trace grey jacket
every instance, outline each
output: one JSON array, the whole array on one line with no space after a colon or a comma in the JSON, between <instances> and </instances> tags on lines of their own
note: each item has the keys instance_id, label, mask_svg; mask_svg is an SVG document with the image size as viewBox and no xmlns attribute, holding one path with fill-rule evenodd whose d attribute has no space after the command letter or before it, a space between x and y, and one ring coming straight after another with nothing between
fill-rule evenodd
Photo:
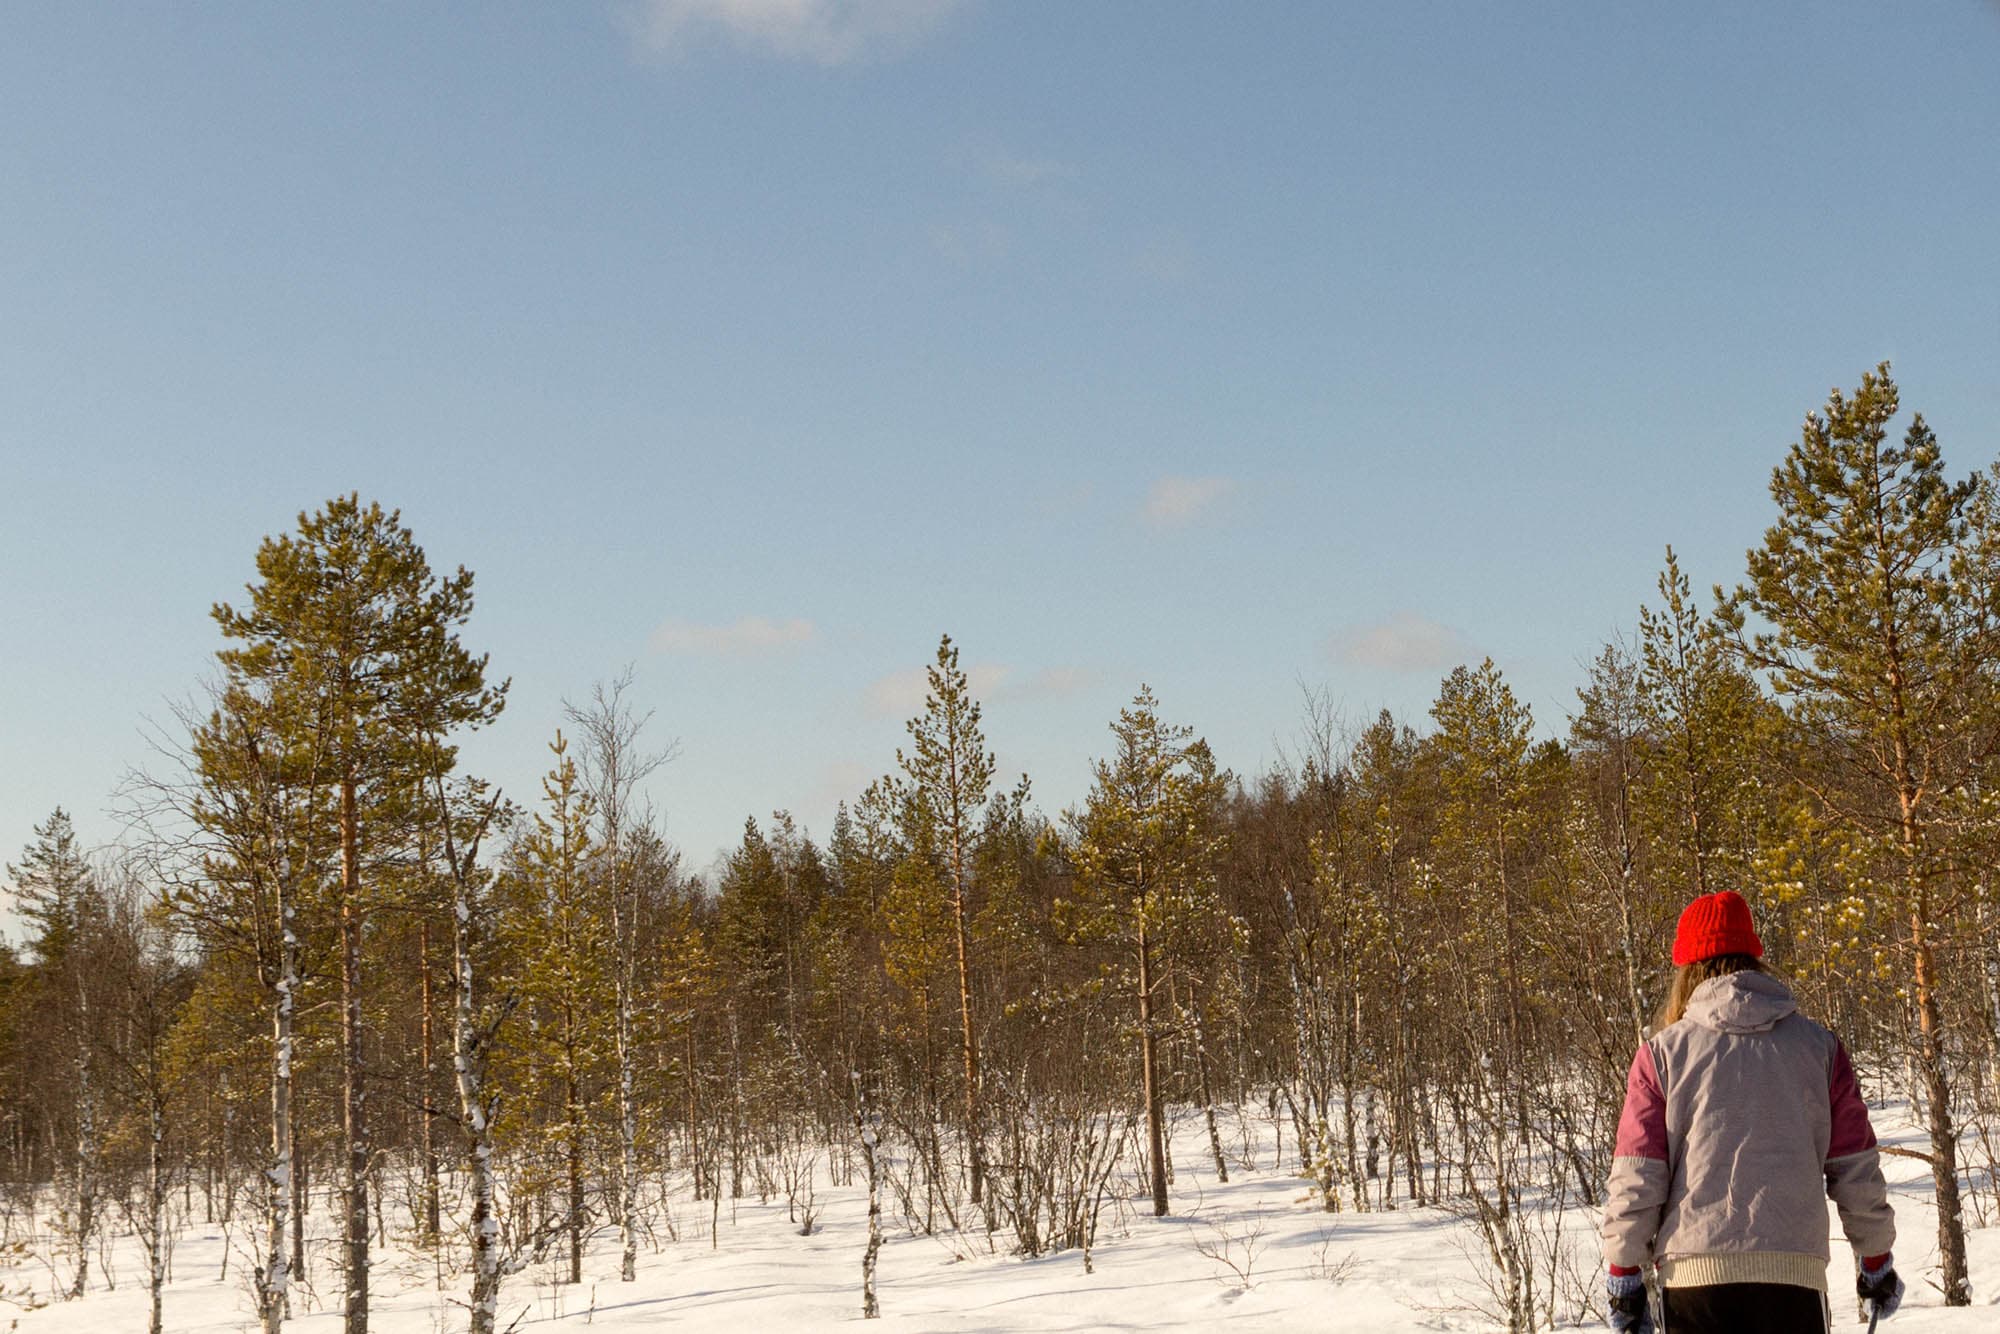
<instances>
[{"instance_id":1,"label":"grey jacket","mask_svg":"<svg viewBox=\"0 0 2000 1334\"><path fill-rule=\"evenodd\" d=\"M1742 972L1708 980L1695 990L1685 1016L1641 1045L1629 1073L1601 1234L1606 1263L1626 1272L1656 1262L1664 1286L1693 1286L1729 1282L1786 1282L1825 1291L1830 1250L1826 1198L1834 1200L1847 1239L1859 1258L1886 1255L1896 1233L1875 1139L1847 1052L1830 1031L1796 1013L1793 996L1780 980L1760 972Z\"/></svg>"}]
</instances>

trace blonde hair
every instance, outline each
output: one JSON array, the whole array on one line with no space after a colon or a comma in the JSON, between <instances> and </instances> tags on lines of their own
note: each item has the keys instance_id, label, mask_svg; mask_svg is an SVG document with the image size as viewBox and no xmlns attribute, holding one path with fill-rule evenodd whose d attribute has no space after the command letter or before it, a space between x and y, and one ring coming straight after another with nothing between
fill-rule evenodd
<instances>
[{"instance_id":1,"label":"blonde hair","mask_svg":"<svg viewBox=\"0 0 2000 1334\"><path fill-rule=\"evenodd\" d=\"M1657 1019L1656 1030L1663 1029L1681 1019L1694 992L1701 984L1714 978L1742 971L1769 972L1760 959L1744 954L1723 954L1695 961L1677 969Z\"/></svg>"}]
</instances>

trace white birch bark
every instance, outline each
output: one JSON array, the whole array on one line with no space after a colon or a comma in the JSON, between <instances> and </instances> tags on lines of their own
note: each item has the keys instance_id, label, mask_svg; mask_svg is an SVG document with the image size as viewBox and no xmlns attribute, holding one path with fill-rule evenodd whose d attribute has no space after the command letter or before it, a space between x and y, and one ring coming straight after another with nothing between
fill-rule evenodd
<instances>
[{"instance_id":1,"label":"white birch bark","mask_svg":"<svg viewBox=\"0 0 2000 1334\"><path fill-rule=\"evenodd\" d=\"M87 1286L91 1245L96 1224L95 1167L97 1153L96 1096L92 1081L88 1045L91 1019L87 992L83 980L78 977L78 1026L74 1061L78 1090L77 1156L74 1181L76 1269L68 1296L70 1300L81 1299Z\"/></svg>"},{"instance_id":2,"label":"white birch bark","mask_svg":"<svg viewBox=\"0 0 2000 1334\"><path fill-rule=\"evenodd\" d=\"M273 1006L272 1127L271 1156L265 1174L266 1252L256 1282L260 1323L263 1334L278 1334L287 1313L289 1272L287 1246L288 1214L292 1190L291 1169L293 1153L291 1115L291 1081L294 1050L294 1024L298 974L297 947L291 898L281 878L277 891L280 924L280 965Z\"/></svg>"},{"instance_id":3,"label":"white birch bark","mask_svg":"<svg viewBox=\"0 0 2000 1334\"><path fill-rule=\"evenodd\" d=\"M147 1187L147 1219L146 1234L143 1239L148 1258L149 1282L149 1334L163 1334L162 1301L166 1267L166 1183L164 1167L165 1109L160 1091L156 1081L148 1100L150 1142ZM158 1070L150 1071L157 1082Z\"/></svg>"},{"instance_id":4,"label":"white birch bark","mask_svg":"<svg viewBox=\"0 0 2000 1334\"><path fill-rule=\"evenodd\" d=\"M875 1284L877 1260L881 1242L880 1174L877 1155L878 1139L872 1120L867 1116L859 1071L853 1072L855 1133L863 1156L868 1181L868 1237L862 1263L863 1293L863 1316L867 1319L879 1318L880 1313Z\"/></svg>"}]
</instances>

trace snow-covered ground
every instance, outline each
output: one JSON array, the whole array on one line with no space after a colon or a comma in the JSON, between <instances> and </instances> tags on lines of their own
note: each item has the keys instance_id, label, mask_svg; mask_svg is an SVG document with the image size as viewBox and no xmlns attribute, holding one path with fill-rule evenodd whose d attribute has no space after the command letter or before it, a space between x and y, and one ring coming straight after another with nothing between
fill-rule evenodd
<instances>
[{"instance_id":1,"label":"snow-covered ground","mask_svg":"<svg viewBox=\"0 0 2000 1334\"><path fill-rule=\"evenodd\" d=\"M963 1259L946 1240L902 1234L887 1209L878 1281L882 1331L1303 1330L1402 1331L1485 1330L1476 1234L1443 1210L1326 1214L1313 1207L1306 1181L1273 1169L1268 1127L1254 1120L1236 1139L1258 1162L1217 1185L1198 1120L1188 1118L1176 1140L1175 1215L1156 1220L1136 1202L1106 1221L1090 1275L1075 1251L1033 1261L986 1253ZM509 1279L500 1309L502 1329L549 1331L671 1329L747 1334L859 1325L865 1194L820 1184L821 1230L800 1238L781 1201L725 1203L714 1247L708 1234L708 1206L679 1201L681 1240L641 1250L637 1282L618 1283L616 1235L600 1236L589 1254L581 1287L556 1285L553 1265L532 1266ZM1935 1229L1927 1171L1912 1158L1890 1157L1902 1238L1896 1253L1913 1290L1908 1307L1884 1328L1895 1334L2000 1330L2000 1227L1974 1231L1969 1239L1976 1307L1946 1312L1934 1287ZM178 1240L163 1309L168 1330L212 1334L253 1329L241 1228L232 1244L218 1228L196 1226ZM382 1334L433 1334L465 1328L462 1275L440 1274L428 1255L394 1250L376 1259L371 1326ZM115 1289L96 1284L82 1301L0 1313L21 1334L107 1334L146 1328L145 1269L136 1239L125 1235L112 1244ZM317 1334L339 1330L338 1278L328 1266L313 1273L321 1303L301 1302L288 1330ZM6 1291L49 1294L54 1279L45 1262L23 1256L0 1272ZM1595 1279L1593 1219L1577 1214L1567 1225L1563 1241ZM1920 1133L1878 1113L1888 1142L1921 1148ZM1852 1327L1853 1303L1838 1301L1834 1327ZM1836 1241L1836 1278L1843 1273L1845 1245Z\"/></svg>"}]
</instances>

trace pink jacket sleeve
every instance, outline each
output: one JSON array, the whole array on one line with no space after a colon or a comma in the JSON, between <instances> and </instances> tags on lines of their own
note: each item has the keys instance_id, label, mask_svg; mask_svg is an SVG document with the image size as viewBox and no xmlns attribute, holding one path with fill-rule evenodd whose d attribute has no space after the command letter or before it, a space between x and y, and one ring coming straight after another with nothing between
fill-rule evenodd
<instances>
[{"instance_id":1,"label":"pink jacket sleeve","mask_svg":"<svg viewBox=\"0 0 2000 1334\"><path fill-rule=\"evenodd\" d=\"M1666 1112L1665 1101L1651 1049L1642 1043L1630 1068L1606 1197L1601 1239L1605 1263L1619 1269L1638 1268L1649 1262L1669 1191Z\"/></svg>"},{"instance_id":2,"label":"pink jacket sleeve","mask_svg":"<svg viewBox=\"0 0 2000 1334\"><path fill-rule=\"evenodd\" d=\"M1877 1257L1891 1252L1895 1236L1894 1219L1881 1166L1876 1137L1846 1048L1837 1041L1829 1072L1831 1131L1825 1165L1827 1192L1835 1204L1847 1239L1858 1257Z\"/></svg>"}]
</instances>

